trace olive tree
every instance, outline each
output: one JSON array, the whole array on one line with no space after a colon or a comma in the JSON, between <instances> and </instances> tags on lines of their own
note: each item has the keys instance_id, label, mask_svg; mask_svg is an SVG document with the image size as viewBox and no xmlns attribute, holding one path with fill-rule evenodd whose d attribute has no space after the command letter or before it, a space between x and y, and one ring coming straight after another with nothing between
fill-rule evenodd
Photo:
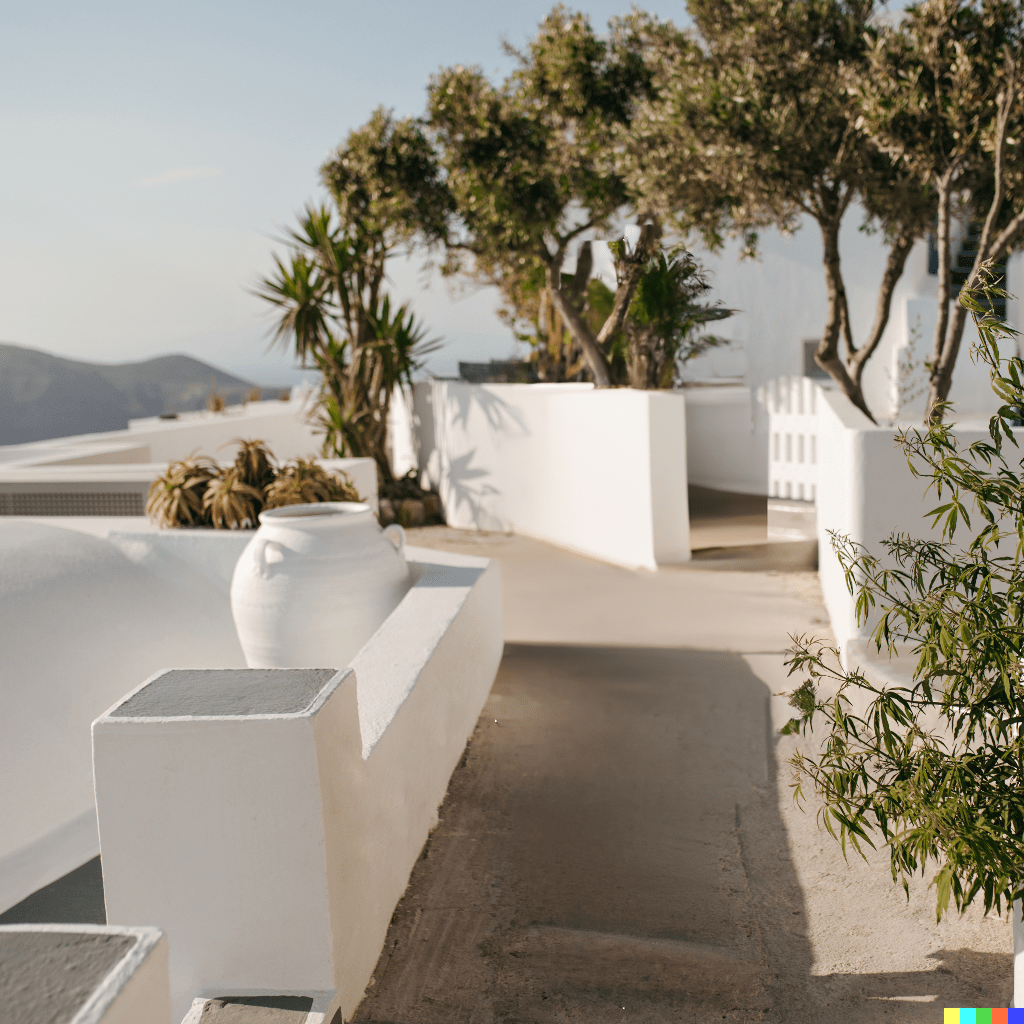
<instances>
[{"instance_id":1,"label":"olive tree","mask_svg":"<svg viewBox=\"0 0 1024 1024\"><path fill-rule=\"evenodd\" d=\"M850 83L866 69L870 41L877 32L874 0L688 0L696 28L687 36L652 18L634 18L633 29L651 55L652 85L628 126L618 129L617 163L631 192L682 232L698 232L712 249L719 247L728 233L744 237L746 254L756 254L758 232L769 226L793 232L805 216L816 222L821 234L828 303L826 320L815 358L856 405L872 419L861 384L866 364L877 349L890 318L892 296L914 242L929 229L935 200L899 162L874 146L858 124L859 114L849 94ZM866 215L866 226L881 230L888 249L873 322L865 338L856 339L850 319L839 240L842 221L858 200Z\"/></svg>"},{"instance_id":2,"label":"olive tree","mask_svg":"<svg viewBox=\"0 0 1024 1024\"><path fill-rule=\"evenodd\" d=\"M1020 51L1024 38L1021 5L1011 0L928 0L910 7L900 25L880 28L871 46L868 64L851 88L860 114L858 123L880 150L890 155L921 189L935 194L937 207L936 236L938 255L938 312L929 370L928 417L939 418L949 394L967 316L965 306L950 307L954 297L952 227L956 217L984 222L965 287L972 287L984 262L1004 258L1024 235L1024 146L1020 145L1024 122Z\"/></svg>"},{"instance_id":3,"label":"olive tree","mask_svg":"<svg viewBox=\"0 0 1024 1024\"><path fill-rule=\"evenodd\" d=\"M649 89L649 75L635 38L625 23L616 23L608 40L598 38L586 17L556 6L523 52L512 51L519 66L503 83L493 85L479 68L458 66L443 69L429 82L427 122L436 143L453 207L446 237L446 272L466 273L501 287L514 304L533 274L542 277L545 309L554 311L576 340L587 368L598 387L614 383L610 361L613 338L621 329L640 279L659 249L660 227L640 210L641 238L618 260L618 279L611 308L598 326L589 320L583 307L592 266L591 238L609 231L632 206L626 186L608 158L612 124L628 124L635 104ZM563 286L563 268L576 245L576 269L568 286Z\"/></svg>"}]
</instances>

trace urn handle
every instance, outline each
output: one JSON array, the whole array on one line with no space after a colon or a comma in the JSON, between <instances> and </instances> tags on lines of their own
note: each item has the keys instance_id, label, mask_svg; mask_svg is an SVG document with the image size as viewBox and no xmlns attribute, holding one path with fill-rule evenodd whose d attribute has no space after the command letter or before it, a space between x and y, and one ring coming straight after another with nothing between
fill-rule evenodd
<instances>
[{"instance_id":1,"label":"urn handle","mask_svg":"<svg viewBox=\"0 0 1024 1024\"><path fill-rule=\"evenodd\" d=\"M400 557L404 557L405 549L406 534L404 528L398 524L392 524L383 529L383 533L394 546Z\"/></svg>"},{"instance_id":2,"label":"urn handle","mask_svg":"<svg viewBox=\"0 0 1024 1024\"><path fill-rule=\"evenodd\" d=\"M272 574L275 565L284 560L284 550L280 544L272 540L267 540L258 547L255 553L257 568L259 575L266 579Z\"/></svg>"}]
</instances>

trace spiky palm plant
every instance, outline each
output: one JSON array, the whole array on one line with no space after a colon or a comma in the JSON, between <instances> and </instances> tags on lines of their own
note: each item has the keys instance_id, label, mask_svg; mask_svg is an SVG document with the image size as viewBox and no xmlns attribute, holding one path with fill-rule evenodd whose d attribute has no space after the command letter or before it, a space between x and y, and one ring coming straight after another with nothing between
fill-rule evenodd
<instances>
[{"instance_id":1,"label":"spiky palm plant","mask_svg":"<svg viewBox=\"0 0 1024 1024\"><path fill-rule=\"evenodd\" d=\"M238 438L229 443L240 445L233 464L239 472L242 482L262 492L275 479L276 473L272 454L262 440L255 439L245 440Z\"/></svg>"},{"instance_id":2,"label":"spiky palm plant","mask_svg":"<svg viewBox=\"0 0 1024 1024\"><path fill-rule=\"evenodd\" d=\"M156 479L150 487L147 498L146 513L154 524L165 528L198 526L207 524L204 502L205 492L216 471L216 466L212 460L193 454L184 460L170 464L167 471Z\"/></svg>"},{"instance_id":3,"label":"spiky palm plant","mask_svg":"<svg viewBox=\"0 0 1024 1024\"><path fill-rule=\"evenodd\" d=\"M214 526L219 529L237 529L255 526L263 504L261 491L242 480L241 474L236 465L222 470L209 482L203 501L203 506Z\"/></svg>"},{"instance_id":4,"label":"spiky palm plant","mask_svg":"<svg viewBox=\"0 0 1024 1024\"><path fill-rule=\"evenodd\" d=\"M327 501L360 501L359 496L350 478L345 474L338 475L330 474L312 459L295 459L283 466L277 478L264 491L265 506L270 508Z\"/></svg>"}]
</instances>

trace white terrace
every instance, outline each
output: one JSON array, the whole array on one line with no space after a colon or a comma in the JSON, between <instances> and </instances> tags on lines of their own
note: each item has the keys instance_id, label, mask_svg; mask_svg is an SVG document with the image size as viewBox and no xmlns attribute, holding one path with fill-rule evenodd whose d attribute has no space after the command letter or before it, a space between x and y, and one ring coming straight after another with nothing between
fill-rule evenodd
<instances>
[{"instance_id":1,"label":"white terrace","mask_svg":"<svg viewBox=\"0 0 1024 1024\"><path fill-rule=\"evenodd\" d=\"M790 796L786 763L799 741L776 733L787 717L785 653L791 633L816 632L839 641L848 659L863 658L863 638L822 538L836 526L871 544L894 526L915 528L922 504L888 432L858 420L842 397L804 381L776 382L759 442L749 391L708 388L664 395L511 385L425 384L395 413L393 453L441 489L450 526L409 531L413 588L348 667L248 670L234 630L227 588L249 533L159 530L123 509L167 462L197 449L225 460L235 438L262 437L282 460L317 447L299 403L258 403L229 413L132 424L128 431L0 449L0 625L3 649L0 730L0 1020L227 1024L231 1021L723 1020L820 1021L842 1009L852 1020L934 1020L939 1006L1008 1005L1012 988L1011 924L975 913L937 925L926 878L905 897L892 885L884 852L851 863ZM377 492L372 462L341 462L369 498ZM53 988L73 967L77 986Z\"/></svg>"}]
</instances>

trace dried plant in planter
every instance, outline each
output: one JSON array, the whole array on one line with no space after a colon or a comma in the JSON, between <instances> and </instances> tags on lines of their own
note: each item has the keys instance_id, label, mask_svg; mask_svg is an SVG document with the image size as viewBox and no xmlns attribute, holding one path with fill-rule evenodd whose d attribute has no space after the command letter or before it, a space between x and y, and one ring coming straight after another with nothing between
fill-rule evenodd
<instances>
[{"instance_id":1,"label":"dried plant in planter","mask_svg":"<svg viewBox=\"0 0 1024 1024\"><path fill-rule=\"evenodd\" d=\"M267 508L327 501L350 501L357 502L361 500L351 479L345 474L338 475L330 474L312 459L295 459L283 466L274 482L267 487L265 493L265 503Z\"/></svg>"},{"instance_id":2,"label":"dried plant in planter","mask_svg":"<svg viewBox=\"0 0 1024 1024\"><path fill-rule=\"evenodd\" d=\"M240 445L233 464L239 473L241 481L261 492L273 482L276 476L276 471L271 453L262 440L245 440L238 438L229 443Z\"/></svg>"},{"instance_id":3,"label":"dried plant in planter","mask_svg":"<svg viewBox=\"0 0 1024 1024\"><path fill-rule=\"evenodd\" d=\"M205 514L204 499L207 488L216 473L216 465L209 459L193 455L184 460L170 464L166 473L157 478L150 487L147 498L146 512L152 522L163 527L185 527L205 525L208 521Z\"/></svg>"},{"instance_id":4,"label":"dried plant in planter","mask_svg":"<svg viewBox=\"0 0 1024 1024\"><path fill-rule=\"evenodd\" d=\"M220 471L208 484L202 505L214 526L219 529L237 529L256 526L263 503L261 491L242 480L240 470L234 466Z\"/></svg>"}]
</instances>

